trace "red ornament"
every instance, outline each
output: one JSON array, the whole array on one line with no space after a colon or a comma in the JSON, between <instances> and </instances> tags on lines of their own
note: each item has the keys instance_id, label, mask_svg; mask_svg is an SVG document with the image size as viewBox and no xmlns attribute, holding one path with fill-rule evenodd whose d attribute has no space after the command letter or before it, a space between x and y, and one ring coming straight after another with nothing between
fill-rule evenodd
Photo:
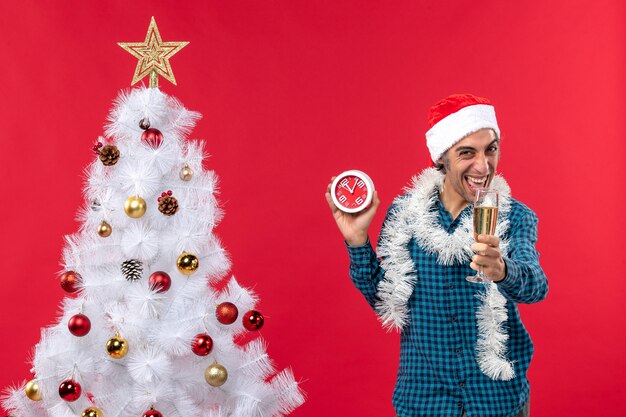
<instances>
[{"instance_id":1,"label":"red ornament","mask_svg":"<svg viewBox=\"0 0 626 417\"><path fill-rule=\"evenodd\" d=\"M97 142L92 148L92 151L93 149L94 153L99 154L101 149L103 146L103 144L101 142Z\"/></svg>"},{"instance_id":2,"label":"red ornament","mask_svg":"<svg viewBox=\"0 0 626 417\"><path fill-rule=\"evenodd\" d=\"M237 320L238 314L238 310L234 303L228 302L223 302L217 306L216 311L216 315L217 319L220 323L229 325L233 323Z\"/></svg>"},{"instance_id":3,"label":"red ornament","mask_svg":"<svg viewBox=\"0 0 626 417\"><path fill-rule=\"evenodd\" d=\"M168 192L162 192L160 197L158 198L158 202L160 202L162 198L173 195L173 192L170 190L166 191Z\"/></svg>"},{"instance_id":4,"label":"red ornament","mask_svg":"<svg viewBox=\"0 0 626 417\"><path fill-rule=\"evenodd\" d=\"M163 417L162 413L152 408L142 415L144 416L142 417Z\"/></svg>"},{"instance_id":5,"label":"red ornament","mask_svg":"<svg viewBox=\"0 0 626 417\"><path fill-rule=\"evenodd\" d=\"M79 274L73 271L65 271L61 276L60 284L63 289L64 290L69 293L74 293L79 290L78 285L82 279Z\"/></svg>"},{"instance_id":6,"label":"red ornament","mask_svg":"<svg viewBox=\"0 0 626 417\"><path fill-rule=\"evenodd\" d=\"M242 321L244 326L247 330L253 331L258 330L263 326L264 322L263 316L260 312L253 310L249 310L244 316Z\"/></svg>"},{"instance_id":7,"label":"red ornament","mask_svg":"<svg viewBox=\"0 0 626 417\"><path fill-rule=\"evenodd\" d=\"M171 286L171 280L170 276L166 273L162 271L156 271L150 275L148 282L150 288L157 291L157 293L161 293L165 292L169 290Z\"/></svg>"},{"instance_id":8,"label":"red ornament","mask_svg":"<svg viewBox=\"0 0 626 417\"><path fill-rule=\"evenodd\" d=\"M59 387L59 394L62 399L66 401L71 402L75 401L81 396L82 389L79 383L71 379L69 379L62 382Z\"/></svg>"},{"instance_id":9,"label":"red ornament","mask_svg":"<svg viewBox=\"0 0 626 417\"><path fill-rule=\"evenodd\" d=\"M147 142L151 146L155 148L159 147L163 139L162 133L157 129L153 128L149 128L144 131L142 135L141 140Z\"/></svg>"},{"instance_id":10,"label":"red ornament","mask_svg":"<svg viewBox=\"0 0 626 417\"><path fill-rule=\"evenodd\" d=\"M211 337L205 333L200 333L195 336L192 342L192 350L196 355L201 356L205 356L209 354L212 350L213 346L213 342Z\"/></svg>"},{"instance_id":11,"label":"red ornament","mask_svg":"<svg viewBox=\"0 0 626 417\"><path fill-rule=\"evenodd\" d=\"M68 324L68 328L71 333L75 336L82 337L88 334L91 328L91 324L89 319L86 315L82 314L76 314L69 319Z\"/></svg>"}]
</instances>

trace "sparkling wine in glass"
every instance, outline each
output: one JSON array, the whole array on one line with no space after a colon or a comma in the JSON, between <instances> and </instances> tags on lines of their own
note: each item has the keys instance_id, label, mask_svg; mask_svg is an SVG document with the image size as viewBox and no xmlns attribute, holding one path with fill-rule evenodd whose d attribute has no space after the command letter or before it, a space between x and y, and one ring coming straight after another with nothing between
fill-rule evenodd
<instances>
[{"instance_id":1,"label":"sparkling wine in glass","mask_svg":"<svg viewBox=\"0 0 626 417\"><path fill-rule=\"evenodd\" d=\"M476 193L476 198L474 206L474 215L473 219L474 233L474 239L476 240L479 234L494 235L497 223L498 209L498 192L493 189L488 189L478 189ZM475 283L485 283L485 276L482 270L482 265L475 276L468 276L465 280Z\"/></svg>"}]
</instances>

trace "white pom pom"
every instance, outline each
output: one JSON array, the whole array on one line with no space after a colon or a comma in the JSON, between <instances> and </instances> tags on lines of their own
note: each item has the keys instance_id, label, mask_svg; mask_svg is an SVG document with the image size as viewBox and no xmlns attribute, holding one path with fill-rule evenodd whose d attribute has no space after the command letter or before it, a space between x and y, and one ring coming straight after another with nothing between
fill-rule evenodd
<instances>
[{"instance_id":1,"label":"white pom pom","mask_svg":"<svg viewBox=\"0 0 626 417\"><path fill-rule=\"evenodd\" d=\"M137 259L144 261L149 261L153 259L157 256L159 248L158 243L159 239L158 234L155 230L150 229L145 223L132 223L127 229L123 231L123 235L121 241L121 246L123 254L128 258Z\"/></svg>"},{"instance_id":2,"label":"white pom pom","mask_svg":"<svg viewBox=\"0 0 626 417\"><path fill-rule=\"evenodd\" d=\"M118 176L120 184L120 188L127 196L133 196L137 195L147 200L158 193L160 186L160 174L149 166L146 162L129 161L124 163L119 163L118 172Z\"/></svg>"},{"instance_id":3,"label":"white pom pom","mask_svg":"<svg viewBox=\"0 0 626 417\"><path fill-rule=\"evenodd\" d=\"M167 298L166 294L153 291L145 282L131 284L126 292L126 297L128 302L132 307L132 309L140 318L153 319L158 317L161 310L165 307L164 302Z\"/></svg>"},{"instance_id":4,"label":"white pom pom","mask_svg":"<svg viewBox=\"0 0 626 417\"><path fill-rule=\"evenodd\" d=\"M181 152L179 140L175 138L164 136L160 146L156 147L146 146L134 146L134 155L138 160L146 161L149 167L156 170L159 174L163 175L169 173L178 163L178 159L177 155ZM176 178L178 176L176 172Z\"/></svg>"},{"instance_id":5,"label":"white pom pom","mask_svg":"<svg viewBox=\"0 0 626 417\"><path fill-rule=\"evenodd\" d=\"M155 382L161 380L166 380L172 376L173 370L171 366L169 357L165 354L149 347L143 349L138 346L134 347L130 347L128 357L128 369L129 373L134 380L142 384Z\"/></svg>"}]
</instances>

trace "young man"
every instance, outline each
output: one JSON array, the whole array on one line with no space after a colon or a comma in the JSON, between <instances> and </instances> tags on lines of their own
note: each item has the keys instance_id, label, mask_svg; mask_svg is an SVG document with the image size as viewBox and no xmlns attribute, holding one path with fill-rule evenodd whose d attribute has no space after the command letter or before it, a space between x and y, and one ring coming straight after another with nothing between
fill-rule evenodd
<instances>
[{"instance_id":1,"label":"young man","mask_svg":"<svg viewBox=\"0 0 626 417\"><path fill-rule=\"evenodd\" d=\"M508 417L529 415L529 384L526 374L533 352L532 342L521 321L516 304L540 302L547 294L547 280L539 264L535 245L537 238L537 217L529 208L511 197L508 184L495 172L500 158L500 133L493 106L487 99L467 94L450 96L433 105L429 114L430 128L426 134L427 145L436 168L428 168L415 178L408 192L395 200L387 213L378 244L378 258L369 241L368 230L380 202L375 193L371 207L357 214L345 214L333 204L328 187L326 198L349 250L351 279L377 313L385 327L401 330L401 357L393 403L398 416L489 416ZM473 229L473 204L477 188L497 189L500 197L498 220L495 236L481 235L474 242ZM470 283L465 278L481 268L486 276L487 284Z\"/></svg>"}]
</instances>

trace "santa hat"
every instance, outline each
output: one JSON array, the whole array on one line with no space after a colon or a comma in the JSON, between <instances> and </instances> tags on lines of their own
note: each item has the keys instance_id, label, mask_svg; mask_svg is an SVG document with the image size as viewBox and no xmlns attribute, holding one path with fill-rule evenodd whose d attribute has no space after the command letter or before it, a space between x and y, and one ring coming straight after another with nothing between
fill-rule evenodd
<instances>
[{"instance_id":1,"label":"santa hat","mask_svg":"<svg viewBox=\"0 0 626 417\"><path fill-rule=\"evenodd\" d=\"M437 161L444 153L456 143L468 135L484 128L490 128L494 130L497 137L500 137L500 131L497 122L494 107L488 99L468 94L456 94L448 96L431 107L428 118L429 129L426 133L427 144L433 163Z\"/></svg>"}]
</instances>

